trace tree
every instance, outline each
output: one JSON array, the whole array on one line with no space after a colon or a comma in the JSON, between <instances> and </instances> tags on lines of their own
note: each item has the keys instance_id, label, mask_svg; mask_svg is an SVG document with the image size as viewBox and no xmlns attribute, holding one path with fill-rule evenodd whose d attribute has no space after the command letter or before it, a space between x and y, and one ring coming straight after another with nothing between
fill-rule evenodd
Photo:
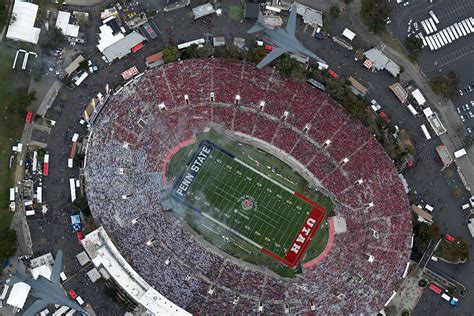
<instances>
[{"instance_id":1,"label":"tree","mask_svg":"<svg viewBox=\"0 0 474 316\"><path fill-rule=\"evenodd\" d=\"M382 32L385 28L385 20L389 14L389 8L386 0L362 0L361 12L360 13L362 19L368 26L370 30L376 33Z\"/></svg>"},{"instance_id":2,"label":"tree","mask_svg":"<svg viewBox=\"0 0 474 316\"><path fill-rule=\"evenodd\" d=\"M81 212L86 216L88 217L92 215L88 203L87 199L85 195L80 195L82 196L77 197L73 204L76 209Z\"/></svg>"},{"instance_id":3,"label":"tree","mask_svg":"<svg viewBox=\"0 0 474 316\"><path fill-rule=\"evenodd\" d=\"M180 52L177 48L176 46L170 45L163 49L163 60L165 63L169 63L178 60L180 57Z\"/></svg>"},{"instance_id":4,"label":"tree","mask_svg":"<svg viewBox=\"0 0 474 316\"><path fill-rule=\"evenodd\" d=\"M335 6L332 6L330 9L330 16L333 17L338 17L340 15L340 11L339 7Z\"/></svg>"},{"instance_id":5,"label":"tree","mask_svg":"<svg viewBox=\"0 0 474 316\"><path fill-rule=\"evenodd\" d=\"M15 231L9 228L6 228L1 231L0 232L0 259L3 259L8 258L14 255L16 251L16 240L17 240Z\"/></svg>"},{"instance_id":6,"label":"tree","mask_svg":"<svg viewBox=\"0 0 474 316\"><path fill-rule=\"evenodd\" d=\"M422 40L420 38L413 36L411 36L406 39L405 43L407 47L410 51L417 51L421 49L423 44Z\"/></svg>"},{"instance_id":7,"label":"tree","mask_svg":"<svg viewBox=\"0 0 474 316\"><path fill-rule=\"evenodd\" d=\"M181 54L181 58L183 59L187 59L194 58L198 57L198 45L196 44L192 44L192 45L185 49Z\"/></svg>"},{"instance_id":8,"label":"tree","mask_svg":"<svg viewBox=\"0 0 474 316\"><path fill-rule=\"evenodd\" d=\"M456 97L458 92L459 76L454 71L450 70L444 76L436 77L429 81L429 84L435 94L448 98L452 98Z\"/></svg>"}]
</instances>

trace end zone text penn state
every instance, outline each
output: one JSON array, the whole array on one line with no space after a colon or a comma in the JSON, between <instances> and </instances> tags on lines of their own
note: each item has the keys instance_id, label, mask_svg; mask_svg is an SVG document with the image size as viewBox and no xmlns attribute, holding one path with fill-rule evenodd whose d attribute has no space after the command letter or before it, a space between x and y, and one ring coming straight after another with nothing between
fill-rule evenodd
<instances>
[{"instance_id":1,"label":"end zone text penn state","mask_svg":"<svg viewBox=\"0 0 474 316\"><path fill-rule=\"evenodd\" d=\"M186 170L180 179L174 187L174 195L180 198L184 197L190 187L195 179L199 171L204 164L206 160L209 156L213 149L209 144L204 142L199 149Z\"/></svg>"}]
</instances>

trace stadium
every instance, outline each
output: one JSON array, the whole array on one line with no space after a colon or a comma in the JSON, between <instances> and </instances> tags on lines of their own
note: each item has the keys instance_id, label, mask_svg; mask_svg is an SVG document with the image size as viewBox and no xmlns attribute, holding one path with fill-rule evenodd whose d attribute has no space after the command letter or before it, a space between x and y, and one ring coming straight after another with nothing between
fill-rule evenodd
<instances>
[{"instance_id":1,"label":"stadium","mask_svg":"<svg viewBox=\"0 0 474 316\"><path fill-rule=\"evenodd\" d=\"M332 313L336 314L378 313L395 290L409 260L412 225L407 197L393 163L372 134L360 123L350 117L343 107L312 86L281 77L273 68L256 69L255 64L217 59L193 59L169 64L150 70L109 98L92 126L86 152L85 181L88 201L97 224L103 226L124 258L145 281L170 301L191 313Z\"/></svg>"}]
</instances>

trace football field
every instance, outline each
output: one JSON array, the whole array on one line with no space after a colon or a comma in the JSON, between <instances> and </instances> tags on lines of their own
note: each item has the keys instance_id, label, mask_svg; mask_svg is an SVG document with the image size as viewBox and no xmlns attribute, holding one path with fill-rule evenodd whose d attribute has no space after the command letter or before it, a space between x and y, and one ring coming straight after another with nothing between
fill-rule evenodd
<instances>
[{"instance_id":1,"label":"football field","mask_svg":"<svg viewBox=\"0 0 474 316\"><path fill-rule=\"evenodd\" d=\"M176 199L187 205L226 230L253 245L259 250L264 252L290 267L295 266L300 259L326 214L325 210L314 202L299 194L290 190L264 173L248 165L231 154L217 147L208 141L203 141L197 148L184 171L175 183L172 193Z\"/></svg>"}]
</instances>

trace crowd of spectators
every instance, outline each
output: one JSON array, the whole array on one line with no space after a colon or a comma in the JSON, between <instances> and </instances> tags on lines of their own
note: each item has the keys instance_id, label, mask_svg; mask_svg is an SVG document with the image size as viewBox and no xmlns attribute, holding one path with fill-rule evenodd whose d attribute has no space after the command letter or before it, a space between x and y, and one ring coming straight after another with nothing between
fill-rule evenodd
<instances>
[{"instance_id":1,"label":"crowd of spectators","mask_svg":"<svg viewBox=\"0 0 474 316\"><path fill-rule=\"evenodd\" d=\"M91 209L98 224L104 226L125 258L148 283L176 304L193 313L249 313L261 310L265 313L299 313L372 314L379 311L396 286L409 259L411 231L411 218L407 199L393 163L373 136L358 122L353 120L343 108L318 90L305 83L297 83L281 77L271 67L259 70L250 64L213 59L200 59L177 62L153 69L111 98L92 128L85 171L86 189ZM172 148L189 139L196 133L212 125L250 135L269 143L301 162L335 198L335 213L346 220L347 232L335 234L333 247L326 259L290 279L284 279L271 272L231 258L197 236L177 217L161 208L160 195L163 162Z\"/></svg>"}]
</instances>

